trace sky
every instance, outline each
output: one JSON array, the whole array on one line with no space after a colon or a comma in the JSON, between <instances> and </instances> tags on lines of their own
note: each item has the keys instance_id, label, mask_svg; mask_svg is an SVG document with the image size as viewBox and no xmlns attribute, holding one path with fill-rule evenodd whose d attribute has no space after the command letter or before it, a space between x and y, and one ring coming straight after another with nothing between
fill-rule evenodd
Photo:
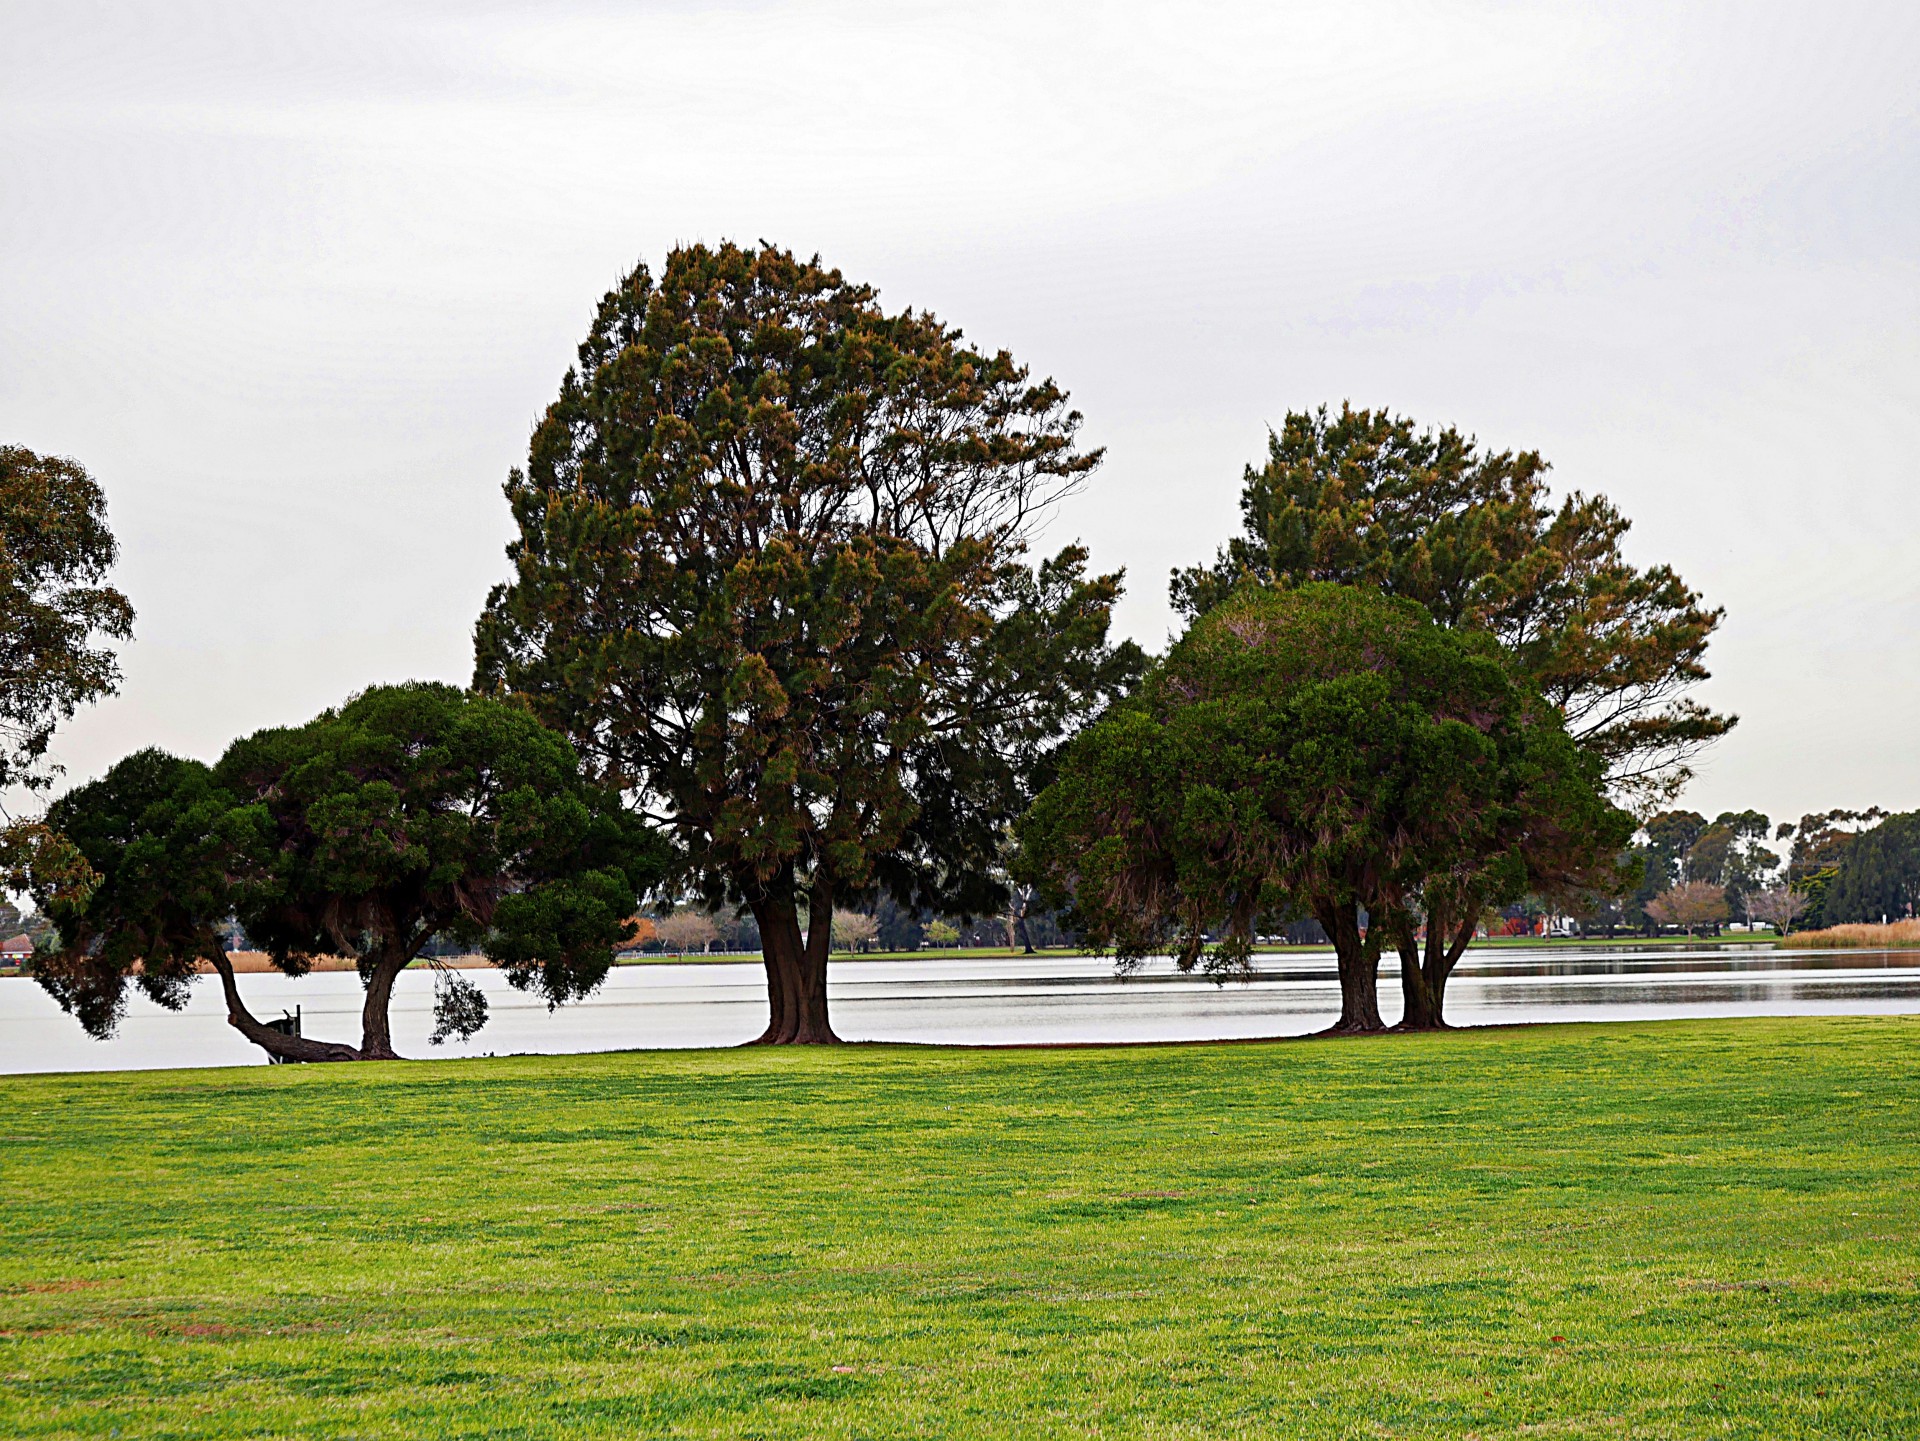
<instances>
[{"instance_id":1,"label":"sky","mask_svg":"<svg viewBox=\"0 0 1920 1441\"><path fill-rule=\"evenodd\" d=\"M1086 541L1098 566L1127 570L1119 628L1155 650L1169 639L1168 571L1208 559L1237 526L1241 473L1288 411L1351 400L1547 456L1557 488L1608 494L1632 520L1631 559L1670 565L1725 613L1700 699L1741 716L1682 799L1704 813L1759 808L1778 820L1836 806L1920 809L1920 476L1920 6L1897 3L1269 4L354 4L0 2L0 440L79 459L104 486L138 620L119 695L84 711L55 740L72 782L149 743L212 760L236 734L303 720L373 682L470 678L472 621L505 568L510 519L500 491L609 286L679 242L770 239L876 286L888 308L922 307L1067 387L1105 463L1050 519L1046 544Z\"/></svg>"}]
</instances>

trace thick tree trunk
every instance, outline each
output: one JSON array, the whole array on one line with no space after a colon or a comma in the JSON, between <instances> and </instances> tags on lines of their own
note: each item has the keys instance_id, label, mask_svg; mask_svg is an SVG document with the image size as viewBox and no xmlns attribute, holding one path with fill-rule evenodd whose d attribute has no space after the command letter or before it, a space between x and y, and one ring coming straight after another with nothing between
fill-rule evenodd
<instances>
[{"instance_id":1,"label":"thick tree trunk","mask_svg":"<svg viewBox=\"0 0 1920 1441\"><path fill-rule=\"evenodd\" d=\"M1446 989L1452 973L1476 930L1477 903L1468 901L1460 919L1454 919L1446 908L1436 908L1428 913L1424 957L1415 941L1410 923L1396 938L1401 957L1403 993L1408 1001L1398 1030L1435 1030L1449 1028L1444 1013Z\"/></svg>"},{"instance_id":2,"label":"thick tree trunk","mask_svg":"<svg viewBox=\"0 0 1920 1441\"><path fill-rule=\"evenodd\" d=\"M770 1016L768 1025L756 1044L829 1044L837 1042L829 1021L826 981L831 934L832 900L830 888L817 877L809 905L809 924L805 938L801 934L791 889L771 894L752 905L761 932L763 956L768 981Z\"/></svg>"},{"instance_id":3,"label":"thick tree trunk","mask_svg":"<svg viewBox=\"0 0 1920 1441\"><path fill-rule=\"evenodd\" d=\"M401 1059L392 1048L390 1033L390 1007L393 988L398 975L412 958L402 950L386 949L376 959L367 980L363 1011L363 1032L360 1059Z\"/></svg>"},{"instance_id":4,"label":"thick tree trunk","mask_svg":"<svg viewBox=\"0 0 1920 1441\"><path fill-rule=\"evenodd\" d=\"M354 1061L362 1059L361 1053L349 1046L287 1035L264 1024L254 1017L240 997L234 971L224 949L208 951L208 958L220 978L228 1013L228 1022L247 1039L272 1055L286 1062L321 1062Z\"/></svg>"},{"instance_id":5,"label":"thick tree trunk","mask_svg":"<svg viewBox=\"0 0 1920 1441\"><path fill-rule=\"evenodd\" d=\"M1341 1015L1329 1033L1342 1034L1379 1032L1385 1029L1379 1010L1377 992L1377 973L1383 927L1372 923L1364 936L1359 925L1359 905L1352 902L1328 902L1316 907L1316 917L1335 945L1342 998Z\"/></svg>"},{"instance_id":6,"label":"thick tree trunk","mask_svg":"<svg viewBox=\"0 0 1920 1441\"><path fill-rule=\"evenodd\" d=\"M1411 916L1403 914L1396 917L1393 926L1393 936L1400 961L1401 986L1403 995L1403 1016L1396 1029L1411 1030L1437 1029L1445 1025L1441 1018L1442 1000L1432 987L1423 961L1417 929ZM1439 917L1430 912L1427 919L1429 941L1440 925Z\"/></svg>"}]
</instances>

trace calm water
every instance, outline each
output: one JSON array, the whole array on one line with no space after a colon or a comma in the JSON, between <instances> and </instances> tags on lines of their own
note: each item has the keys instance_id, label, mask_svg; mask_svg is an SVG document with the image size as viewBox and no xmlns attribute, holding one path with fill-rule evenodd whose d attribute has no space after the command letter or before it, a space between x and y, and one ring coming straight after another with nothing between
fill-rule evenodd
<instances>
[{"instance_id":1,"label":"calm water","mask_svg":"<svg viewBox=\"0 0 1920 1441\"><path fill-rule=\"evenodd\" d=\"M1060 958L834 963L831 988L835 1027L845 1039L949 1043L1068 1042L1203 1039L1299 1035L1327 1026L1339 1009L1331 955L1264 957L1256 980L1223 984L1179 975L1164 961L1123 979L1101 958ZM1793 952L1765 946L1636 951L1564 945L1469 954L1449 988L1449 1017L1457 1024L1755 1015L1920 1012L1920 951ZM416 1057L733 1045L757 1036L767 1017L763 973L757 963L619 967L592 999L551 1012L489 971L462 972L487 992L493 1012L487 1027L468 1044L430 1047L432 976L418 970L401 976L394 1003L395 1048ZM15 1072L263 1064L262 1054L227 1027L216 982L206 977L185 1012L169 1013L136 996L115 1040L94 1043L31 980L0 979L0 1072ZM263 1018L300 1004L308 1036L357 1040L360 984L351 972L316 974L296 981L272 974L239 978L250 1005ZM1382 1009L1389 1024L1399 1016L1397 972L1386 966L1381 977Z\"/></svg>"}]
</instances>

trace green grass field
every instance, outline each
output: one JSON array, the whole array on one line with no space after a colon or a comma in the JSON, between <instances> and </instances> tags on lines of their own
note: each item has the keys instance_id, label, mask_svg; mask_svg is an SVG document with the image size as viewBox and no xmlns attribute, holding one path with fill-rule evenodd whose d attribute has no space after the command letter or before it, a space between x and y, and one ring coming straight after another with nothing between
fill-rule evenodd
<instances>
[{"instance_id":1,"label":"green grass field","mask_svg":"<svg viewBox=\"0 0 1920 1441\"><path fill-rule=\"evenodd\" d=\"M9 1437L985 1437L1914 1437L1920 1433L1920 1017L1545 1027L1373 1041L1069 1050L664 1053L7 1079L0 1156L0 1434Z\"/></svg>"}]
</instances>

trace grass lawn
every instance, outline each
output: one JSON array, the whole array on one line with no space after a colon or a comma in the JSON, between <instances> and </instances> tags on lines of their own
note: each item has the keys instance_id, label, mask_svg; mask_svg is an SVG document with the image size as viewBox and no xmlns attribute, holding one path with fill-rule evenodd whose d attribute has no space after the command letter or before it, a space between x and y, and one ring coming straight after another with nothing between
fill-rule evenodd
<instances>
[{"instance_id":1,"label":"grass lawn","mask_svg":"<svg viewBox=\"0 0 1920 1441\"><path fill-rule=\"evenodd\" d=\"M9 1437L1292 1436L1915 1437L1920 1427L1920 1017L1543 1027L1378 1041L1031 1051L846 1048L831 1052L703 1052L7 1078L0 1155L0 1434Z\"/></svg>"}]
</instances>

